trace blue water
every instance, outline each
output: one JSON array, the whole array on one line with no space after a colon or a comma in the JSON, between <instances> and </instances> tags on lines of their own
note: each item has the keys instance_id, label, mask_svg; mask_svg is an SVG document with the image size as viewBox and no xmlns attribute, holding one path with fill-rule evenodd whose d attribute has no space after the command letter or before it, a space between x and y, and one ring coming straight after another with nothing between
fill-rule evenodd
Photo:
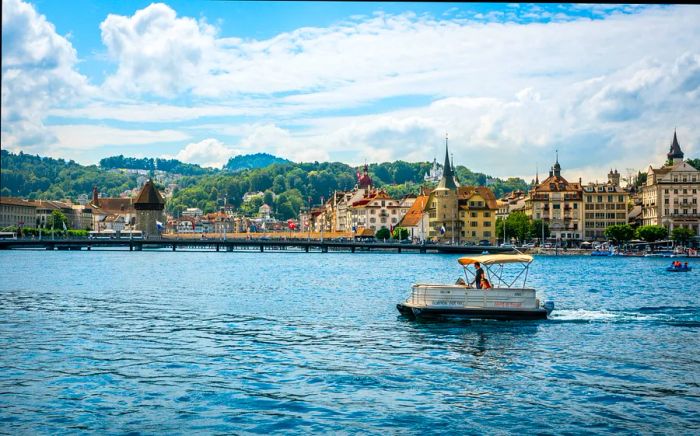
<instances>
[{"instance_id":1,"label":"blue water","mask_svg":"<svg viewBox=\"0 0 700 436\"><path fill-rule=\"evenodd\" d=\"M197 433L483 433L637 433L698 434L700 425L700 261L691 261L694 272L666 273L667 259L537 257L528 280L557 304L551 320L534 322L415 322L399 317L394 304L405 298L413 282L452 282L460 275L455 256L405 254L146 252L71 252L15 251L0 253L0 432L15 434L83 432L192 434Z\"/></svg>"}]
</instances>

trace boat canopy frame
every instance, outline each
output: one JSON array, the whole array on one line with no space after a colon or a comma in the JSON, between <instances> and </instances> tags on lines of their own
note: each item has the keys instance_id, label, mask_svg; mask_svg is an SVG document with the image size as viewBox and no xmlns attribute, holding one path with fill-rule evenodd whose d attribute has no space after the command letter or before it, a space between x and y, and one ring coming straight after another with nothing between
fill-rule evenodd
<instances>
[{"instance_id":1,"label":"boat canopy frame","mask_svg":"<svg viewBox=\"0 0 700 436\"><path fill-rule=\"evenodd\" d=\"M530 265L535 259L531 256L520 253L514 255L502 254L463 257L457 260L463 266L468 285L471 281L470 276L475 279L476 273L468 268L471 265L478 263L486 268L487 277L491 282L493 277L497 278L499 286L493 287L503 287L512 288L515 283L523 276L522 288L525 288ZM504 276L504 265L510 263L515 263L522 266L522 270L509 282Z\"/></svg>"}]
</instances>

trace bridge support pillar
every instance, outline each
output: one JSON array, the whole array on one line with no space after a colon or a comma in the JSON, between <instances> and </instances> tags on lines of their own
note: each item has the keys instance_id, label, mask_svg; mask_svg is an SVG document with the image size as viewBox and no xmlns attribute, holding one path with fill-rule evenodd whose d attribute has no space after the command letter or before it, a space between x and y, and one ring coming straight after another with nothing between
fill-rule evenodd
<instances>
[{"instance_id":1,"label":"bridge support pillar","mask_svg":"<svg viewBox=\"0 0 700 436\"><path fill-rule=\"evenodd\" d=\"M304 248L306 253L310 252L309 251L309 247L307 244Z\"/></svg>"},{"instance_id":2,"label":"bridge support pillar","mask_svg":"<svg viewBox=\"0 0 700 436\"><path fill-rule=\"evenodd\" d=\"M220 245L218 244L216 244L216 252L219 252L220 250Z\"/></svg>"},{"instance_id":3,"label":"bridge support pillar","mask_svg":"<svg viewBox=\"0 0 700 436\"><path fill-rule=\"evenodd\" d=\"M322 253L327 253L328 251L328 247L326 246L322 246L322 250L321 248Z\"/></svg>"},{"instance_id":4,"label":"bridge support pillar","mask_svg":"<svg viewBox=\"0 0 700 436\"><path fill-rule=\"evenodd\" d=\"M133 247L134 248L132 244L129 245L129 250L132 251L133 251Z\"/></svg>"},{"instance_id":5,"label":"bridge support pillar","mask_svg":"<svg viewBox=\"0 0 700 436\"><path fill-rule=\"evenodd\" d=\"M402 251L401 247L398 247L398 253L401 253Z\"/></svg>"},{"instance_id":6,"label":"bridge support pillar","mask_svg":"<svg viewBox=\"0 0 700 436\"><path fill-rule=\"evenodd\" d=\"M172 251L176 251L176 246L174 243L172 246Z\"/></svg>"},{"instance_id":7,"label":"bridge support pillar","mask_svg":"<svg viewBox=\"0 0 700 436\"><path fill-rule=\"evenodd\" d=\"M262 245L260 245L260 252L264 252L264 246Z\"/></svg>"},{"instance_id":8,"label":"bridge support pillar","mask_svg":"<svg viewBox=\"0 0 700 436\"><path fill-rule=\"evenodd\" d=\"M354 247L355 246L351 247L351 252L354 253L355 253L356 248Z\"/></svg>"},{"instance_id":9,"label":"bridge support pillar","mask_svg":"<svg viewBox=\"0 0 700 436\"><path fill-rule=\"evenodd\" d=\"M91 249L91 245L87 245L87 250L90 251Z\"/></svg>"}]
</instances>

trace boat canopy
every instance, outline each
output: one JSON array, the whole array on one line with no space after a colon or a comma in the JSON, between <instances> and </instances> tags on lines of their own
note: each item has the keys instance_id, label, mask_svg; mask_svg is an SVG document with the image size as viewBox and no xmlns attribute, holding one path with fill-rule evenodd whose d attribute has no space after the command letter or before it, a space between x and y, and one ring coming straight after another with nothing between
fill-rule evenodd
<instances>
[{"instance_id":1,"label":"boat canopy","mask_svg":"<svg viewBox=\"0 0 700 436\"><path fill-rule=\"evenodd\" d=\"M533 256L522 254L489 254L491 255L470 256L459 258L458 261L460 264L465 266L473 264L477 262L484 265L514 263L525 263L530 264L533 260Z\"/></svg>"}]
</instances>

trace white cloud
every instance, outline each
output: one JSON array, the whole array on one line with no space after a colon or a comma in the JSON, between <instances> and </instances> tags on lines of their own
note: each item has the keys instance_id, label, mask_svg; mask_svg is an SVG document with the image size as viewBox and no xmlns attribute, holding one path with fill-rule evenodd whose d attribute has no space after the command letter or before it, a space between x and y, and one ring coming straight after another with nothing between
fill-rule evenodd
<instances>
[{"instance_id":1,"label":"white cloud","mask_svg":"<svg viewBox=\"0 0 700 436\"><path fill-rule=\"evenodd\" d=\"M155 130L129 129L122 129L101 125L58 125L49 127L51 132L59 142L51 148L88 150L110 145L134 145L181 141L189 139L188 135L173 129Z\"/></svg>"},{"instance_id":2,"label":"white cloud","mask_svg":"<svg viewBox=\"0 0 700 436\"><path fill-rule=\"evenodd\" d=\"M194 163L206 167L214 167L221 168L227 161L231 157L241 152L236 149L228 147L220 141L214 138L208 138L201 141L188 144L174 156L164 156L167 158L174 158L183 162Z\"/></svg>"},{"instance_id":3,"label":"white cloud","mask_svg":"<svg viewBox=\"0 0 700 436\"><path fill-rule=\"evenodd\" d=\"M12 149L39 150L54 139L46 129L43 123L47 110L56 105L73 101L90 91L86 78L75 71L74 67L77 61L76 52L68 40L56 33L55 28L44 16L37 13L33 6L18 0L2 0L2 144Z\"/></svg>"},{"instance_id":4,"label":"white cloud","mask_svg":"<svg viewBox=\"0 0 700 436\"><path fill-rule=\"evenodd\" d=\"M125 93L150 93L163 96L173 96L178 93L188 91L196 82L207 79L209 58L215 48L215 29L202 20L198 21L188 17L178 18L174 10L162 3L154 3L128 17L111 14L100 24L102 38L110 56L118 62L118 68L115 74L109 77L104 84L107 90L118 95Z\"/></svg>"}]
</instances>

